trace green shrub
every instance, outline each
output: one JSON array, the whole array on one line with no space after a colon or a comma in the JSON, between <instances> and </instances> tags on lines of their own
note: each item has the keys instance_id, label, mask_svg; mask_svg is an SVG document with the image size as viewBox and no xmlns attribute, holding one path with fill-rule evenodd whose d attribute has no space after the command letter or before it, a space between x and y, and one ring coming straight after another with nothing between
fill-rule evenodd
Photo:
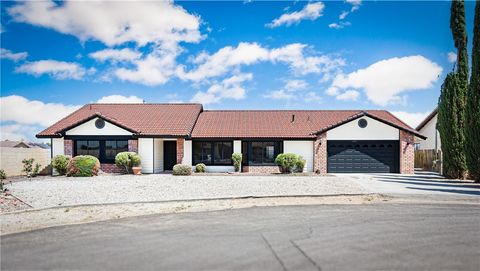
<instances>
[{"instance_id":1,"label":"green shrub","mask_svg":"<svg viewBox=\"0 0 480 271\"><path fill-rule=\"evenodd\" d=\"M116 155L115 160L115 164L119 167L125 168L126 172L129 173L131 172L131 168L134 167L139 166L141 162L141 159L139 155L134 152L121 152Z\"/></svg>"},{"instance_id":2,"label":"green shrub","mask_svg":"<svg viewBox=\"0 0 480 271\"><path fill-rule=\"evenodd\" d=\"M179 164L175 164L173 168L173 175L190 175L192 174L192 170L191 166L187 165Z\"/></svg>"},{"instance_id":3,"label":"green shrub","mask_svg":"<svg viewBox=\"0 0 480 271\"><path fill-rule=\"evenodd\" d=\"M51 165L52 163L52 167L57 171L59 175L65 175L67 171L67 166L70 159L70 157L65 155L56 155L53 159Z\"/></svg>"},{"instance_id":4,"label":"green shrub","mask_svg":"<svg viewBox=\"0 0 480 271\"><path fill-rule=\"evenodd\" d=\"M76 177L90 177L98 174L100 167L100 162L96 157L88 155L79 155L81 156L76 156L71 159L67 165L67 171L66 175Z\"/></svg>"},{"instance_id":5,"label":"green shrub","mask_svg":"<svg viewBox=\"0 0 480 271\"><path fill-rule=\"evenodd\" d=\"M39 174L41 166L41 165L37 163L36 162L34 166L34 162L35 162L34 158L29 158L31 159L23 159L22 161L23 165L23 169L22 172L24 172L27 176L28 177L35 177Z\"/></svg>"},{"instance_id":6,"label":"green shrub","mask_svg":"<svg viewBox=\"0 0 480 271\"><path fill-rule=\"evenodd\" d=\"M204 163L200 163L196 165L195 168L195 172L198 173L205 173L206 171L206 165Z\"/></svg>"},{"instance_id":7,"label":"green shrub","mask_svg":"<svg viewBox=\"0 0 480 271\"><path fill-rule=\"evenodd\" d=\"M7 177L7 176L4 170L2 169L0 169L0 192L3 192L4 191L3 184L3 179L4 181Z\"/></svg>"},{"instance_id":8,"label":"green shrub","mask_svg":"<svg viewBox=\"0 0 480 271\"><path fill-rule=\"evenodd\" d=\"M233 165L234 165L236 173L237 172L241 171L240 170L241 165L242 161L242 154L240 153L233 153L232 156Z\"/></svg>"},{"instance_id":9,"label":"green shrub","mask_svg":"<svg viewBox=\"0 0 480 271\"><path fill-rule=\"evenodd\" d=\"M275 160L275 163L279 166L280 172L285 173L290 173L294 170L298 160L299 156L295 154L291 153L282 153L277 156Z\"/></svg>"},{"instance_id":10,"label":"green shrub","mask_svg":"<svg viewBox=\"0 0 480 271\"><path fill-rule=\"evenodd\" d=\"M305 168L306 161L302 156L298 156L298 159L295 165L295 171L300 173L303 172L304 166Z\"/></svg>"}]
</instances>

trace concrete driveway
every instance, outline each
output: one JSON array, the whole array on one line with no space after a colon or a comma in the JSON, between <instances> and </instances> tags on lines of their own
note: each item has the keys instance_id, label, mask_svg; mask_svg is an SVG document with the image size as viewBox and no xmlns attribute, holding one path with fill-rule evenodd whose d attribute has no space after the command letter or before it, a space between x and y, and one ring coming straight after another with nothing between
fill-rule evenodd
<instances>
[{"instance_id":1,"label":"concrete driveway","mask_svg":"<svg viewBox=\"0 0 480 271\"><path fill-rule=\"evenodd\" d=\"M350 178L372 193L376 193L395 196L418 195L432 196L457 197L478 197L480 202L480 184L469 181L455 180L446 179L436 173L428 172L416 172L416 174L409 175L405 174L335 174L339 177L348 177Z\"/></svg>"}]
</instances>

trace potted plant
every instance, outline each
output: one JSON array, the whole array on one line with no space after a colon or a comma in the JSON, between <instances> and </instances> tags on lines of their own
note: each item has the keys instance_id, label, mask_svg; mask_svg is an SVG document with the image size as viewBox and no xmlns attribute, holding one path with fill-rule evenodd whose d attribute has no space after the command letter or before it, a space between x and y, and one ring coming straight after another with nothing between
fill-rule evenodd
<instances>
[{"instance_id":1,"label":"potted plant","mask_svg":"<svg viewBox=\"0 0 480 271\"><path fill-rule=\"evenodd\" d=\"M133 155L131 159L132 163L132 171L134 175L140 175L141 173L141 168L142 170L141 164L141 160L139 155L137 154L135 155Z\"/></svg>"},{"instance_id":2,"label":"potted plant","mask_svg":"<svg viewBox=\"0 0 480 271\"><path fill-rule=\"evenodd\" d=\"M134 152L121 152L116 155L115 160L115 164L119 167L124 168L127 174L130 173L130 169L133 174L139 174L141 173L141 169L140 165L141 163L141 159L139 155Z\"/></svg>"}]
</instances>

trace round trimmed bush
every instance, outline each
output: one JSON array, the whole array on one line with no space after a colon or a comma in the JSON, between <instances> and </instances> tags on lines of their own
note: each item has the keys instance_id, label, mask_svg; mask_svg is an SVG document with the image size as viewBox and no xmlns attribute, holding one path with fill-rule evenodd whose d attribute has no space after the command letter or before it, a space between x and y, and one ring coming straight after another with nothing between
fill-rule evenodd
<instances>
[{"instance_id":1,"label":"round trimmed bush","mask_svg":"<svg viewBox=\"0 0 480 271\"><path fill-rule=\"evenodd\" d=\"M190 175L192 174L192 170L191 166L187 165L179 164L175 164L173 168L173 175Z\"/></svg>"},{"instance_id":2,"label":"round trimmed bush","mask_svg":"<svg viewBox=\"0 0 480 271\"><path fill-rule=\"evenodd\" d=\"M299 156L295 154L291 153L282 153L277 156L275 160L275 163L279 166L280 172L285 173L291 173L295 169Z\"/></svg>"},{"instance_id":3,"label":"round trimmed bush","mask_svg":"<svg viewBox=\"0 0 480 271\"><path fill-rule=\"evenodd\" d=\"M302 156L298 156L298 159L295 165L295 171L300 173L303 172L306 162L306 161Z\"/></svg>"},{"instance_id":4,"label":"round trimmed bush","mask_svg":"<svg viewBox=\"0 0 480 271\"><path fill-rule=\"evenodd\" d=\"M204 163L200 163L196 165L195 168L195 172L198 173L205 173L206 171L206 165Z\"/></svg>"},{"instance_id":5,"label":"round trimmed bush","mask_svg":"<svg viewBox=\"0 0 480 271\"><path fill-rule=\"evenodd\" d=\"M52 163L52 167L57 171L59 175L65 175L67 171L67 166L70 160L70 157L65 155L56 155L53 159L51 165Z\"/></svg>"},{"instance_id":6,"label":"round trimmed bush","mask_svg":"<svg viewBox=\"0 0 480 271\"><path fill-rule=\"evenodd\" d=\"M90 155L79 155L81 156L76 156L71 159L70 160L67 166L67 171L66 175L76 177L89 177L97 175L100 168L100 164L99 160L95 157Z\"/></svg>"},{"instance_id":7,"label":"round trimmed bush","mask_svg":"<svg viewBox=\"0 0 480 271\"><path fill-rule=\"evenodd\" d=\"M133 152L121 152L116 155L115 159L115 163L118 167L125 168L126 172L130 174L132 167L134 167L139 166L141 162L141 158L140 157L137 153Z\"/></svg>"}]
</instances>

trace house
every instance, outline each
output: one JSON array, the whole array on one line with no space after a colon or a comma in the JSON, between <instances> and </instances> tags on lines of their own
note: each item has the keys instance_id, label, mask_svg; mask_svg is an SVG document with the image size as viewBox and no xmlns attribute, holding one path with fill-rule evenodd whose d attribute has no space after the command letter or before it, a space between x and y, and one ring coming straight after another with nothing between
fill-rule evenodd
<instances>
[{"instance_id":1,"label":"house","mask_svg":"<svg viewBox=\"0 0 480 271\"><path fill-rule=\"evenodd\" d=\"M43 172L48 174L47 166L50 164L51 160L50 147L46 144L40 143L36 143L21 141L5 140L0 142L0 167L6 172L7 176L18 176L24 174L22 171L23 169L23 165L22 161L25 159L29 159L33 158L35 161L35 163L39 163Z\"/></svg>"},{"instance_id":2,"label":"house","mask_svg":"<svg viewBox=\"0 0 480 271\"><path fill-rule=\"evenodd\" d=\"M243 154L242 171L247 172L277 172L278 168L273 161L279 153L295 153L300 155L307 161L304 171L325 173L330 172L389 172L414 173L414 137L426 138L387 111L377 110L204 110L202 104L88 104L36 135L40 138L51 138L52 155L62 154L74 156L89 154L99 158L103 171L114 172L119 170L114 164L115 155L122 151L131 151L138 152L142 159L142 173L157 173L172 169L175 164L179 163L191 165L206 163L208 172L225 172L234 170L231 158L232 153L237 152Z\"/></svg>"},{"instance_id":3,"label":"house","mask_svg":"<svg viewBox=\"0 0 480 271\"><path fill-rule=\"evenodd\" d=\"M440 135L437 129L437 122L438 108L436 108L417 126L416 130L423 135L427 137L426 139L416 138L417 149L422 150L434 150L436 151L441 150L441 144Z\"/></svg>"}]
</instances>

